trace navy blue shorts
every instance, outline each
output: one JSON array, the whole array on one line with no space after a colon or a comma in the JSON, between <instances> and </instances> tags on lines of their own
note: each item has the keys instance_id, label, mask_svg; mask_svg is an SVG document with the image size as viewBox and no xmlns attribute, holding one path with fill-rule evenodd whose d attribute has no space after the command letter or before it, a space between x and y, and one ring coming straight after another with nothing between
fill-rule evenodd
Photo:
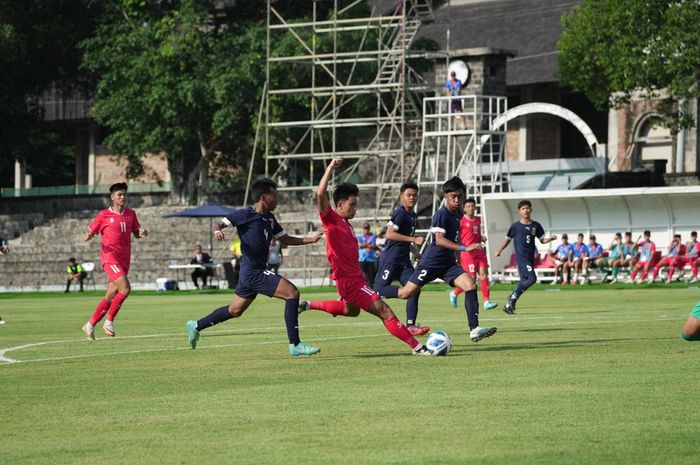
<instances>
[{"instance_id":1,"label":"navy blue shorts","mask_svg":"<svg viewBox=\"0 0 700 465\"><path fill-rule=\"evenodd\" d=\"M251 270L241 270L240 276L235 291L236 295L245 298L255 298L259 293L270 297L274 296L279 283L282 277L274 272L264 269L253 269Z\"/></svg>"},{"instance_id":2,"label":"navy blue shorts","mask_svg":"<svg viewBox=\"0 0 700 465\"><path fill-rule=\"evenodd\" d=\"M410 278L409 281L419 286L422 286L438 278L442 279L451 286L454 286L454 280L461 275L465 273L464 269L460 266L455 264L451 264L441 267L424 267L419 264Z\"/></svg>"},{"instance_id":3,"label":"navy blue shorts","mask_svg":"<svg viewBox=\"0 0 700 465\"><path fill-rule=\"evenodd\" d=\"M531 281L536 282L537 278L536 274L534 270L534 263L530 261L523 260L521 261L516 261L518 268L519 276L521 281L525 280L526 281Z\"/></svg>"},{"instance_id":4,"label":"navy blue shorts","mask_svg":"<svg viewBox=\"0 0 700 465\"><path fill-rule=\"evenodd\" d=\"M411 264L389 263L380 263L380 266L377 271L373 287L375 289L379 289L390 284L395 281L399 281L402 286L406 284L414 272L414 268Z\"/></svg>"}]
</instances>

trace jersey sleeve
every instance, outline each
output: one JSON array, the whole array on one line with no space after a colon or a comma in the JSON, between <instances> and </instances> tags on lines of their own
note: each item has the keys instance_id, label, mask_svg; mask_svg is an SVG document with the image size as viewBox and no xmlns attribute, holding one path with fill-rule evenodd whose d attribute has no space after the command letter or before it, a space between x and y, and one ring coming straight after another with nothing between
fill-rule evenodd
<instances>
[{"instance_id":1,"label":"jersey sleeve","mask_svg":"<svg viewBox=\"0 0 700 465\"><path fill-rule=\"evenodd\" d=\"M387 227L397 231L399 230L401 225L402 225L403 219L403 215L402 215L400 210L396 209L392 215L391 220L387 223Z\"/></svg>"},{"instance_id":2,"label":"jersey sleeve","mask_svg":"<svg viewBox=\"0 0 700 465\"><path fill-rule=\"evenodd\" d=\"M535 232L538 239L542 240L545 234L545 232L541 224L540 223L536 223L535 228Z\"/></svg>"},{"instance_id":3,"label":"jersey sleeve","mask_svg":"<svg viewBox=\"0 0 700 465\"><path fill-rule=\"evenodd\" d=\"M286 230L281 226L274 215L272 217L273 226L272 229L272 233L274 238L277 239L287 234Z\"/></svg>"},{"instance_id":4,"label":"jersey sleeve","mask_svg":"<svg viewBox=\"0 0 700 465\"><path fill-rule=\"evenodd\" d=\"M101 212L100 212L90 224L88 227L88 231L93 234L96 235L100 233L101 229L102 220L103 216Z\"/></svg>"},{"instance_id":5,"label":"jersey sleeve","mask_svg":"<svg viewBox=\"0 0 700 465\"><path fill-rule=\"evenodd\" d=\"M515 237L516 233L515 226L513 223L509 229L506 234L506 239L511 240Z\"/></svg>"},{"instance_id":6,"label":"jersey sleeve","mask_svg":"<svg viewBox=\"0 0 700 465\"><path fill-rule=\"evenodd\" d=\"M447 222L449 219L442 208L434 215L430 231L432 233L441 233L445 234L447 227Z\"/></svg>"},{"instance_id":7,"label":"jersey sleeve","mask_svg":"<svg viewBox=\"0 0 700 465\"><path fill-rule=\"evenodd\" d=\"M246 213L244 209L239 209L228 215L221 220L226 226L231 227L236 226L245 222L246 218Z\"/></svg>"},{"instance_id":8,"label":"jersey sleeve","mask_svg":"<svg viewBox=\"0 0 700 465\"><path fill-rule=\"evenodd\" d=\"M325 213L319 211L319 216L321 220L322 225L326 226L330 226L338 223L339 216L332 208L328 208Z\"/></svg>"}]
</instances>

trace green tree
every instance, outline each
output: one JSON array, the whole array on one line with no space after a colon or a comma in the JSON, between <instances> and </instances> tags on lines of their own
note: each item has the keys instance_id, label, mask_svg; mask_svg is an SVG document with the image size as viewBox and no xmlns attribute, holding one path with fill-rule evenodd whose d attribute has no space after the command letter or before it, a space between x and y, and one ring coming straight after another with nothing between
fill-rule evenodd
<instances>
[{"instance_id":1,"label":"green tree","mask_svg":"<svg viewBox=\"0 0 700 465\"><path fill-rule=\"evenodd\" d=\"M678 101L700 97L700 2L693 0L670 1L666 0L586 0L562 18L563 31L559 44L559 77L564 84L582 92L601 110L609 106L618 107L629 102L634 95L661 101L658 109L668 127L673 131L694 126L695 120L684 112Z\"/></svg>"},{"instance_id":2,"label":"green tree","mask_svg":"<svg viewBox=\"0 0 700 465\"><path fill-rule=\"evenodd\" d=\"M95 36L85 42L85 67L99 75L94 113L96 120L112 130L105 142L118 154L129 158L129 177L142 173L140 159L145 152L165 154L171 176L173 194L182 201L194 201L207 193L208 173L214 162L234 167L244 162L249 153L253 123L264 82L265 54L264 4L257 2L223 2L216 0L186 0L175 2L120 0L109 6Z\"/></svg>"}]
</instances>

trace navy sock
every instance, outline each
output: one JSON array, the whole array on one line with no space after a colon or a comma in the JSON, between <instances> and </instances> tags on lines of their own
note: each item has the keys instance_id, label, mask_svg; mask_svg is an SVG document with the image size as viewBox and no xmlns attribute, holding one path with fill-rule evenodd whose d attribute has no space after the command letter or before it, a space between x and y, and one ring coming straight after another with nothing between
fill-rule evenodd
<instances>
[{"instance_id":1,"label":"navy sock","mask_svg":"<svg viewBox=\"0 0 700 465\"><path fill-rule=\"evenodd\" d=\"M470 329L474 329L479 325L478 316L479 305L477 293L476 289L469 291L465 291L465 303L464 303L467 315L468 323Z\"/></svg>"},{"instance_id":2,"label":"navy sock","mask_svg":"<svg viewBox=\"0 0 700 465\"><path fill-rule=\"evenodd\" d=\"M407 321L406 319L407 326L409 326L416 323L417 319L418 309L418 299L420 294L420 290L418 293L408 299L406 306L406 313Z\"/></svg>"},{"instance_id":3,"label":"navy sock","mask_svg":"<svg viewBox=\"0 0 700 465\"><path fill-rule=\"evenodd\" d=\"M298 325L298 313L299 298L285 300L285 311L284 313L288 336L290 344L297 345L300 341Z\"/></svg>"},{"instance_id":4,"label":"navy sock","mask_svg":"<svg viewBox=\"0 0 700 465\"><path fill-rule=\"evenodd\" d=\"M384 298L398 298L398 293L399 287L394 285L388 285L378 288L380 289L376 289L379 294Z\"/></svg>"},{"instance_id":5,"label":"navy sock","mask_svg":"<svg viewBox=\"0 0 700 465\"><path fill-rule=\"evenodd\" d=\"M197 330L200 331L207 328L232 318L228 310L228 306L224 306L216 309L208 315L197 322Z\"/></svg>"}]
</instances>

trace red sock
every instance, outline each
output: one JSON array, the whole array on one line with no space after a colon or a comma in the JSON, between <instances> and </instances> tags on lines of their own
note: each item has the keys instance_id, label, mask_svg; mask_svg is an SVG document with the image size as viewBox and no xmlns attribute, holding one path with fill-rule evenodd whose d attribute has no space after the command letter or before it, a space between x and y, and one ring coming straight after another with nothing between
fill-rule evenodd
<instances>
[{"instance_id":1,"label":"red sock","mask_svg":"<svg viewBox=\"0 0 700 465\"><path fill-rule=\"evenodd\" d=\"M464 292L461 288L457 287L452 290L454 291L452 291L455 296L457 296L462 293Z\"/></svg>"},{"instance_id":2,"label":"red sock","mask_svg":"<svg viewBox=\"0 0 700 465\"><path fill-rule=\"evenodd\" d=\"M649 272L649 270L645 268L642 273L641 278L642 282L643 281L646 279Z\"/></svg>"},{"instance_id":3,"label":"red sock","mask_svg":"<svg viewBox=\"0 0 700 465\"><path fill-rule=\"evenodd\" d=\"M484 300L484 302L489 301L490 301L490 294L489 283L488 279L483 279L481 280L480 281L480 287L482 296Z\"/></svg>"},{"instance_id":4,"label":"red sock","mask_svg":"<svg viewBox=\"0 0 700 465\"><path fill-rule=\"evenodd\" d=\"M631 276L630 276L632 280L636 279L637 274L639 269L637 266L635 266L632 271Z\"/></svg>"},{"instance_id":5,"label":"red sock","mask_svg":"<svg viewBox=\"0 0 700 465\"><path fill-rule=\"evenodd\" d=\"M113 321L120 309L124 301L126 300L127 296L123 295L122 293L118 292L114 298L109 308L107 319L109 321Z\"/></svg>"},{"instance_id":6,"label":"red sock","mask_svg":"<svg viewBox=\"0 0 700 465\"><path fill-rule=\"evenodd\" d=\"M661 268L661 266L656 266L653 271L652 276L652 280L655 281L658 275ZM642 279L644 279L644 276L642 276Z\"/></svg>"},{"instance_id":7,"label":"red sock","mask_svg":"<svg viewBox=\"0 0 700 465\"><path fill-rule=\"evenodd\" d=\"M345 316L346 314L345 304L342 301L335 300L331 301L309 301L309 308L311 309L323 311L330 314L334 316Z\"/></svg>"},{"instance_id":8,"label":"red sock","mask_svg":"<svg viewBox=\"0 0 700 465\"><path fill-rule=\"evenodd\" d=\"M98 304L95 309L93 315L89 321L90 325L95 326L103 317L107 312L110 306L110 302L108 302L103 298Z\"/></svg>"},{"instance_id":9,"label":"red sock","mask_svg":"<svg viewBox=\"0 0 700 465\"><path fill-rule=\"evenodd\" d=\"M394 316L389 319L384 321L383 323L387 330L395 337L401 340L407 344L411 349L415 349L422 344L414 338L410 333L403 323L400 322L396 316Z\"/></svg>"}]
</instances>

